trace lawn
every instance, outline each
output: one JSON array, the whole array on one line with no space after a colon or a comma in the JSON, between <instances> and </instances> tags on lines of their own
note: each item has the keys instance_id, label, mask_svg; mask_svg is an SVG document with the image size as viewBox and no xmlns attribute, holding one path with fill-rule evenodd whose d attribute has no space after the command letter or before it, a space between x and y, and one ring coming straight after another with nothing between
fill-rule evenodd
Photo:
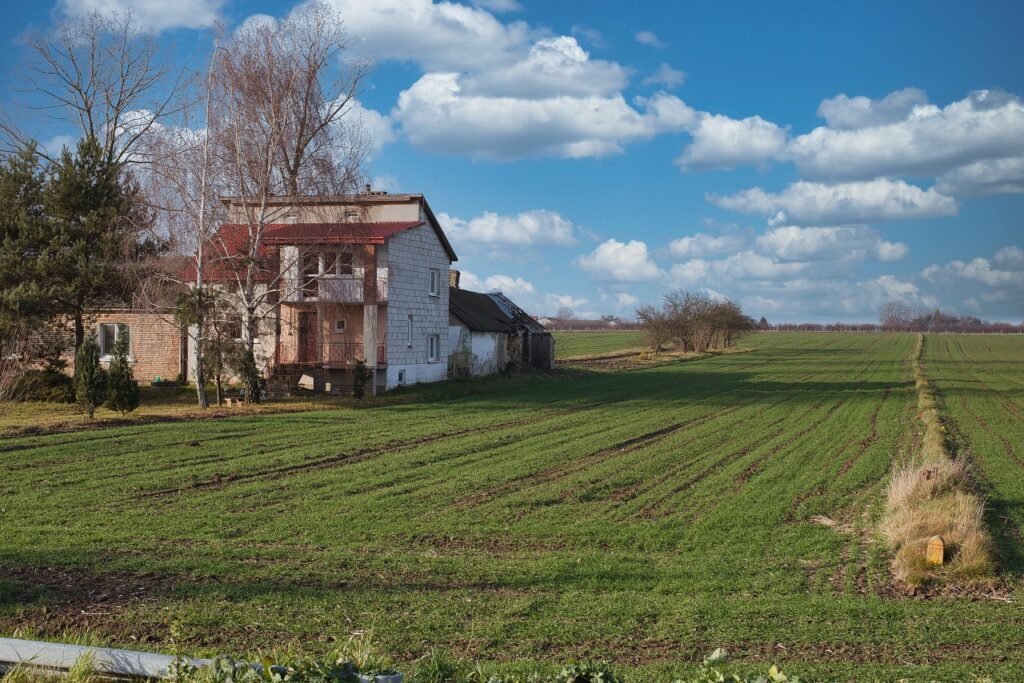
<instances>
[{"instance_id":1,"label":"lawn","mask_svg":"<svg viewBox=\"0 0 1024 683\"><path fill-rule=\"evenodd\" d=\"M555 341L556 359L562 359L574 357L596 355L643 348L646 344L643 332L631 330L621 331L557 331L553 333Z\"/></svg>"},{"instance_id":2,"label":"lawn","mask_svg":"<svg viewBox=\"0 0 1024 683\"><path fill-rule=\"evenodd\" d=\"M717 646L727 647L741 663L779 662L788 670L824 680L952 679L974 671L1005 680L1024 679L1024 610L1000 599L909 598L891 586L886 553L873 534L891 462L909 457L916 443L915 396L908 366L916 337L882 334L769 334L744 339L751 352L614 373L569 372L402 391L387 405L117 427L78 433L9 438L0 443L0 633L56 638L87 631L93 640L165 651L174 643L194 654L250 653L287 644L317 654L354 629L372 627L381 648L406 664L434 646L503 667L591 658L615 661L635 680L666 680ZM963 337L947 354L929 335L928 370L1009 516L1000 522L1018 540L1024 499L1016 451L962 417L972 409L999 435L1021 403L1022 337L987 348L988 338ZM1009 556L1002 597L1022 598L1020 553Z\"/></svg>"}]
</instances>

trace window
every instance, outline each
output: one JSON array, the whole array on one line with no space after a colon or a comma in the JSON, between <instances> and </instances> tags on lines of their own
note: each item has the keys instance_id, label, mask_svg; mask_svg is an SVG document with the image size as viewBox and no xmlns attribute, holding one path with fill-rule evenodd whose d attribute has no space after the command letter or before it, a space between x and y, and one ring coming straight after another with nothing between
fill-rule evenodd
<instances>
[{"instance_id":1,"label":"window","mask_svg":"<svg viewBox=\"0 0 1024 683\"><path fill-rule=\"evenodd\" d=\"M439 269L430 269L429 292L430 296L440 296L440 288L441 274Z\"/></svg>"},{"instance_id":2,"label":"window","mask_svg":"<svg viewBox=\"0 0 1024 683\"><path fill-rule=\"evenodd\" d=\"M117 339L124 335L128 344L130 355L130 330L127 325L115 323L100 323L98 327L98 341L101 356L109 357L114 354Z\"/></svg>"},{"instance_id":3,"label":"window","mask_svg":"<svg viewBox=\"0 0 1024 683\"><path fill-rule=\"evenodd\" d=\"M409 313L407 320L407 348L413 348L413 315Z\"/></svg>"},{"instance_id":4,"label":"window","mask_svg":"<svg viewBox=\"0 0 1024 683\"><path fill-rule=\"evenodd\" d=\"M333 275L353 275L353 254L350 252L334 252L326 255L325 262L325 273Z\"/></svg>"},{"instance_id":5,"label":"window","mask_svg":"<svg viewBox=\"0 0 1024 683\"><path fill-rule=\"evenodd\" d=\"M319 254L305 254L301 260L301 291L303 299L313 299L317 298L319 294L318 277L320 273Z\"/></svg>"},{"instance_id":6,"label":"window","mask_svg":"<svg viewBox=\"0 0 1024 683\"><path fill-rule=\"evenodd\" d=\"M428 362L440 362L440 335L435 334L428 336Z\"/></svg>"},{"instance_id":7,"label":"window","mask_svg":"<svg viewBox=\"0 0 1024 683\"><path fill-rule=\"evenodd\" d=\"M343 333L346 331L347 323L346 319L338 319L334 321L334 332L339 333Z\"/></svg>"},{"instance_id":8,"label":"window","mask_svg":"<svg viewBox=\"0 0 1024 683\"><path fill-rule=\"evenodd\" d=\"M397 383L400 385L404 385L406 382L406 370L398 370Z\"/></svg>"},{"instance_id":9,"label":"window","mask_svg":"<svg viewBox=\"0 0 1024 683\"><path fill-rule=\"evenodd\" d=\"M241 340L243 336L242 330L243 324L242 314L237 313L228 313L225 320L224 332L226 337L235 340Z\"/></svg>"}]
</instances>

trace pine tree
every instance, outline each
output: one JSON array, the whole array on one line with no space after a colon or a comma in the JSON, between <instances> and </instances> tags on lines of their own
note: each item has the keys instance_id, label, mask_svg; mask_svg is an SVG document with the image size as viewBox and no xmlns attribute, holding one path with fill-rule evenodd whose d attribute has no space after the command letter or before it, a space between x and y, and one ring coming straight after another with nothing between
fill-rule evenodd
<instances>
[{"instance_id":1,"label":"pine tree","mask_svg":"<svg viewBox=\"0 0 1024 683\"><path fill-rule=\"evenodd\" d=\"M124 326L120 326L115 344L114 353L110 365L107 381L108 387L105 407L125 414L137 408L139 403L139 391L129 361L129 340L128 329Z\"/></svg>"},{"instance_id":2,"label":"pine tree","mask_svg":"<svg viewBox=\"0 0 1024 683\"><path fill-rule=\"evenodd\" d=\"M45 316L47 309L45 292L33 271L35 258L47 243L47 226L43 216L43 193L46 181L37 149L34 142L7 156L0 168L0 336L21 323L29 322L34 329L39 319Z\"/></svg>"},{"instance_id":3,"label":"pine tree","mask_svg":"<svg viewBox=\"0 0 1024 683\"><path fill-rule=\"evenodd\" d=\"M138 198L138 188L128 181L123 166L107 159L96 138L86 137L79 141L74 155L66 147L53 167L49 182L43 194L46 217L50 224L47 243L35 259L35 277L42 282L53 302L52 308L69 316L74 323L75 347L80 347L86 337L85 318L89 309L113 300L127 301L133 285L132 265L141 247L139 241L140 227L150 219Z\"/></svg>"},{"instance_id":4,"label":"pine tree","mask_svg":"<svg viewBox=\"0 0 1024 683\"><path fill-rule=\"evenodd\" d=\"M103 403L107 393L107 373L102 367L100 361L100 350L95 338L90 335L84 339L76 354L74 386L76 401L92 420L96 407Z\"/></svg>"}]
</instances>

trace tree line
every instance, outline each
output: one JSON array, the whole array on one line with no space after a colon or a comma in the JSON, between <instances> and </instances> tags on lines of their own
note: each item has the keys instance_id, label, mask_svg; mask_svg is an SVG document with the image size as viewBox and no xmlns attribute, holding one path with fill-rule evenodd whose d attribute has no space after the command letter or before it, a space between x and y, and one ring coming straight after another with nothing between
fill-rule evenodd
<instances>
[{"instance_id":1,"label":"tree line","mask_svg":"<svg viewBox=\"0 0 1024 683\"><path fill-rule=\"evenodd\" d=\"M684 352L700 352L732 346L739 337L755 328L755 323L734 301L717 299L700 292L673 291L665 295L660 307L648 304L637 309L636 316L651 345L657 353L671 343Z\"/></svg>"},{"instance_id":2,"label":"tree line","mask_svg":"<svg viewBox=\"0 0 1024 683\"><path fill-rule=\"evenodd\" d=\"M335 10L313 1L275 22L250 22L229 32L218 26L212 33L209 60L197 68L177 67L130 14L100 13L66 20L51 31L30 37L24 120L43 115L72 128L77 142L56 152L40 146L11 111L0 115L0 397L11 394L25 368L44 367L56 372L88 342L91 311L115 305L158 311L186 326L197 356L194 371L198 405L207 406L207 382L219 384L229 365L245 377L249 401L259 401L259 371L254 351L258 330L288 286L264 250L267 228L284 217L280 197L353 194L362 182L369 137L352 112L371 61L356 54ZM239 250L229 251L214 235L227 218L222 196L237 197L244 234ZM210 283L213 268L221 283Z\"/></svg>"}]
</instances>

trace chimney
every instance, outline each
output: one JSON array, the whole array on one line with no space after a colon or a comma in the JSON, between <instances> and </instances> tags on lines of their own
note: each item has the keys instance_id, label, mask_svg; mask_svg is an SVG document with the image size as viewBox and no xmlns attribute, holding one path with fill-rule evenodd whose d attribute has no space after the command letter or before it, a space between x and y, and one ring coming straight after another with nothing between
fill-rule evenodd
<instances>
[{"instance_id":1,"label":"chimney","mask_svg":"<svg viewBox=\"0 0 1024 683\"><path fill-rule=\"evenodd\" d=\"M450 288L458 289L460 284L460 278L461 274L460 271L454 269L450 269L449 274L449 284Z\"/></svg>"},{"instance_id":2,"label":"chimney","mask_svg":"<svg viewBox=\"0 0 1024 683\"><path fill-rule=\"evenodd\" d=\"M365 193L368 194L372 194L372 186L370 183L366 183L365 186Z\"/></svg>"}]
</instances>

